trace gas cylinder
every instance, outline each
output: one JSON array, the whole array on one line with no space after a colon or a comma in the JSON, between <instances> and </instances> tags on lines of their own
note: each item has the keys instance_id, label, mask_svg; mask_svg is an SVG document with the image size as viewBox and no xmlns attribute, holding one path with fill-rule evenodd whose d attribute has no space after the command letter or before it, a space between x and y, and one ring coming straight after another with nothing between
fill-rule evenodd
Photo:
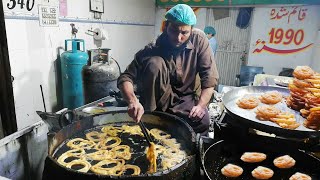
<instances>
[{"instance_id":1,"label":"gas cylinder","mask_svg":"<svg viewBox=\"0 0 320 180\"><path fill-rule=\"evenodd\" d=\"M88 60L88 55L85 49L85 45L84 40L80 39L66 39L65 42L65 52L61 54L61 66L62 84L63 106L70 109L73 109L78 107L84 105L83 89L82 80L82 73L81 73L83 66L87 64ZM71 44L71 50L68 50L68 45Z\"/></svg>"},{"instance_id":2,"label":"gas cylinder","mask_svg":"<svg viewBox=\"0 0 320 180\"><path fill-rule=\"evenodd\" d=\"M89 103L105 97L109 95L110 91L118 91L117 84L117 79L120 75L121 71L118 62L114 59L110 57L110 49L106 48L96 49L88 50L89 58L88 65L84 66L82 71L83 77L84 95L85 99L85 103Z\"/></svg>"}]
</instances>

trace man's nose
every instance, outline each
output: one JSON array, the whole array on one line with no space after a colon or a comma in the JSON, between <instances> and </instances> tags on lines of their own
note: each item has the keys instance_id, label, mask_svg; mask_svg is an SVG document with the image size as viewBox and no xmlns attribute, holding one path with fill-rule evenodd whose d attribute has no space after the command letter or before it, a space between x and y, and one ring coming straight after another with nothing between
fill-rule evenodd
<instances>
[{"instance_id":1,"label":"man's nose","mask_svg":"<svg viewBox=\"0 0 320 180\"><path fill-rule=\"evenodd\" d=\"M178 42L182 42L183 38L183 36L180 32L177 37Z\"/></svg>"}]
</instances>

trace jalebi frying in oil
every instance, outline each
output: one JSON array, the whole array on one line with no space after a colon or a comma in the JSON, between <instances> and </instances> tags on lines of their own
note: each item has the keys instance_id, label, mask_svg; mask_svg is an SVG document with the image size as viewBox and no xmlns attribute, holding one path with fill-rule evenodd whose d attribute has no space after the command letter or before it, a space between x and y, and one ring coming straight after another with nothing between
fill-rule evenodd
<instances>
[{"instance_id":1,"label":"jalebi frying in oil","mask_svg":"<svg viewBox=\"0 0 320 180\"><path fill-rule=\"evenodd\" d=\"M227 177L234 178L238 177L243 173L243 169L239 166L232 164L228 164L222 168L221 171L222 174Z\"/></svg>"},{"instance_id":2,"label":"jalebi frying in oil","mask_svg":"<svg viewBox=\"0 0 320 180\"><path fill-rule=\"evenodd\" d=\"M66 143L66 146L71 149L63 153L56 159L58 163L68 168L84 173L91 172L102 175L111 175L115 176L126 175L140 175L141 171L139 166L126 163L132 159L132 149L127 145L123 144L122 138L117 137L123 133L126 133L134 136L137 135L144 139L142 132L139 126L135 125L134 126L124 125L121 127L116 127L109 125L102 127L100 132L95 129L93 131L85 133L86 140L78 137L71 139ZM168 133L159 129L155 128L150 130L150 134L154 137L158 144L152 144L151 149L148 146L141 154L147 152L147 157L150 161L149 171L143 173L152 173L157 172L157 166L164 170L165 169L171 168L184 160L187 155L184 151L180 149L181 147L180 143ZM157 165L157 160L161 154L161 164ZM95 161L97 163L90 164Z\"/></svg>"},{"instance_id":3,"label":"jalebi frying in oil","mask_svg":"<svg viewBox=\"0 0 320 180\"><path fill-rule=\"evenodd\" d=\"M276 157L278 158L274 159L273 164L277 167L282 169L286 169L290 168L294 166L296 162L292 157L288 155L283 155L285 156Z\"/></svg>"},{"instance_id":4,"label":"jalebi frying in oil","mask_svg":"<svg viewBox=\"0 0 320 180\"><path fill-rule=\"evenodd\" d=\"M263 153L257 152L246 152L239 158L243 161L249 163L255 163L264 161L267 157L267 155Z\"/></svg>"},{"instance_id":5,"label":"jalebi frying in oil","mask_svg":"<svg viewBox=\"0 0 320 180\"><path fill-rule=\"evenodd\" d=\"M269 168L261 166L258 166L258 167L254 169L251 173L254 178L259 179L270 179L274 174L273 170Z\"/></svg>"},{"instance_id":6,"label":"jalebi frying in oil","mask_svg":"<svg viewBox=\"0 0 320 180\"><path fill-rule=\"evenodd\" d=\"M296 173L292 175L289 179L290 180L312 180L312 178L308 175L303 173L297 172Z\"/></svg>"}]
</instances>

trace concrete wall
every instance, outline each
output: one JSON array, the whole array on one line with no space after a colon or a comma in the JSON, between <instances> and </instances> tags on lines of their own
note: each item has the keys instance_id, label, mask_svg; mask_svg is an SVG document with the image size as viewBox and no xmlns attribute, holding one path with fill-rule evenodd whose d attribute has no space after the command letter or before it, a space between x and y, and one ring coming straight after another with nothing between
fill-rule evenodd
<instances>
[{"instance_id":1,"label":"concrete wall","mask_svg":"<svg viewBox=\"0 0 320 180\"><path fill-rule=\"evenodd\" d=\"M74 23L78 29L77 38L84 39L86 43L86 48L91 49L99 47L112 49L112 57L117 59L123 71L131 61L136 51L137 51L154 38L155 10L155 4L153 0L104 0L104 11L101 20L94 20L93 13L89 11L89 1L69 0L35 0L34 8L30 11L23 9L18 5L13 9L8 9L8 3L13 3L9 0L3 0L3 5L5 13L5 18L9 51L10 62L12 70L12 74L15 79L13 83L18 128L19 130L40 120L34 111L39 110L43 110L43 105L39 86L43 85L44 96L48 111L55 111L60 109L57 100L57 83L55 62L59 54L63 52L64 44L64 39L70 39L71 35L71 30L70 23ZM58 5L61 3L68 6L60 18L59 27L43 27L39 26L38 13L37 7L39 4L50 5ZM92 36L85 34L89 31L99 27L103 29L108 33L109 39L105 40L101 44L94 42Z\"/></svg>"}]
</instances>

